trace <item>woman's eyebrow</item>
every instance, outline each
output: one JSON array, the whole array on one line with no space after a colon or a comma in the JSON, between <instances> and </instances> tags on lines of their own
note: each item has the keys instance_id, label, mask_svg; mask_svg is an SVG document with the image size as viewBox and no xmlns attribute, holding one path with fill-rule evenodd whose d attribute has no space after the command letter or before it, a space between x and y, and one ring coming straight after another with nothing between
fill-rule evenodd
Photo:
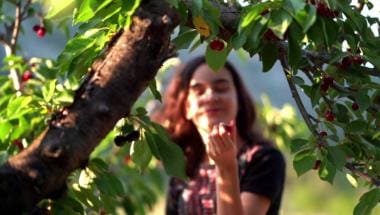
<instances>
[{"instance_id":1,"label":"woman's eyebrow","mask_svg":"<svg viewBox=\"0 0 380 215\"><path fill-rule=\"evenodd\" d=\"M198 82L194 82L196 83L190 83L189 89L190 88L191 89L198 88L202 86L202 84Z\"/></svg>"},{"instance_id":2,"label":"woman's eyebrow","mask_svg":"<svg viewBox=\"0 0 380 215\"><path fill-rule=\"evenodd\" d=\"M229 83L230 81L228 79L224 78L218 78L220 79L216 79L212 81L212 84L218 84Z\"/></svg>"}]
</instances>

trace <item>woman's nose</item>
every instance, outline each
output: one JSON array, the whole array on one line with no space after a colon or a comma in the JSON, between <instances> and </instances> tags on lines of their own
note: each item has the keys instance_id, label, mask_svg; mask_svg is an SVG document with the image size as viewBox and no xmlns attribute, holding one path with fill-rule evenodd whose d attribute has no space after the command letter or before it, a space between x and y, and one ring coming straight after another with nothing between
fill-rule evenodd
<instances>
[{"instance_id":1,"label":"woman's nose","mask_svg":"<svg viewBox=\"0 0 380 215\"><path fill-rule=\"evenodd\" d=\"M203 96L203 100L207 102L210 102L217 101L219 96L217 94L213 89L207 89L204 94Z\"/></svg>"}]
</instances>

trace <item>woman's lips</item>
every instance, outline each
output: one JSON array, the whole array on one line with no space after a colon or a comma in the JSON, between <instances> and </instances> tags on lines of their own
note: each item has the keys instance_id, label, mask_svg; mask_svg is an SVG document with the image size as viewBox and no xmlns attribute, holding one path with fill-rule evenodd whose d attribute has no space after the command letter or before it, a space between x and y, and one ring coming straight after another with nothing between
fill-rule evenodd
<instances>
[{"instance_id":1,"label":"woman's lips","mask_svg":"<svg viewBox=\"0 0 380 215\"><path fill-rule=\"evenodd\" d=\"M208 114L213 114L218 113L223 110L220 108L207 108L207 110L206 108L204 112Z\"/></svg>"}]
</instances>

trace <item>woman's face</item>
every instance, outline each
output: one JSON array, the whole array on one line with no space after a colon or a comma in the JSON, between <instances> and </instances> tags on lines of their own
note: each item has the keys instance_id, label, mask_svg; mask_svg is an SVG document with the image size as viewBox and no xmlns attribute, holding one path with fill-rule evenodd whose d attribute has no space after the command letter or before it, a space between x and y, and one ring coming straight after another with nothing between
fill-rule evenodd
<instances>
[{"instance_id":1,"label":"woman's face","mask_svg":"<svg viewBox=\"0 0 380 215\"><path fill-rule=\"evenodd\" d=\"M205 64L201 64L194 72L189 84L189 91L185 106L186 118L192 121L198 129L206 130L210 131L213 126L221 122L228 123L236 118L238 109L237 96L236 89L230 72L225 67L218 72L215 72Z\"/></svg>"}]
</instances>

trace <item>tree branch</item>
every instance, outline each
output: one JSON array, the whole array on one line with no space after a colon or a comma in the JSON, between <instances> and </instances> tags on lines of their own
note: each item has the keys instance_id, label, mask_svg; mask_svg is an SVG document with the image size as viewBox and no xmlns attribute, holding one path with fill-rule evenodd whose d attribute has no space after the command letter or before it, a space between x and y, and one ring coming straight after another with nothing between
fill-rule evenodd
<instances>
[{"instance_id":1,"label":"tree branch","mask_svg":"<svg viewBox=\"0 0 380 215\"><path fill-rule=\"evenodd\" d=\"M131 29L125 29L115 43L98 63L94 64L87 81L79 89L71 105L55 115L45 132L29 147L8 160L0 169L0 211L6 214L21 214L24 210L28 211L43 198L47 198L56 191L61 189L70 173L84 164L88 159L91 152L115 125L118 120L128 115L133 104L155 76L163 61L170 53L170 36L179 21L177 13L169 8L163 0L152 0L143 2L136 12L132 19Z\"/></svg>"},{"instance_id":2,"label":"tree branch","mask_svg":"<svg viewBox=\"0 0 380 215\"><path fill-rule=\"evenodd\" d=\"M372 177L369 175L357 169L354 164L350 163L346 163L345 166L346 168L354 174L362 178L368 182L378 187L380 187L380 180L376 178Z\"/></svg>"},{"instance_id":3,"label":"tree branch","mask_svg":"<svg viewBox=\"0 0 380 215\"><path fill-rule=\"evenodd\" d=\"M16 47L19 33L21 25L22 18L21 11L21 2L17 2L15 6L15 19L12 25L13 26L11 42L10 41L11 49L11 54L15 54L16 50Z\"/></svg>"},{"instance_id":4,"label":"tree branch","mask_svg":"<svg viewBox=\"0 0 380 215\"><path fill-rule=\"evenodd\" d=\"M299 110L300 110L301 114L309 129L314 135L318 134L314 126L309 117L309 115L300 97L295 84L294 83L292 79L293 78L293 74L292 74L288 63L287 60L286 50L282 48L280 48L280 61L283 68L283 71L291 91L291 93L296 103Z\"/></svg>"}]
</instances>

